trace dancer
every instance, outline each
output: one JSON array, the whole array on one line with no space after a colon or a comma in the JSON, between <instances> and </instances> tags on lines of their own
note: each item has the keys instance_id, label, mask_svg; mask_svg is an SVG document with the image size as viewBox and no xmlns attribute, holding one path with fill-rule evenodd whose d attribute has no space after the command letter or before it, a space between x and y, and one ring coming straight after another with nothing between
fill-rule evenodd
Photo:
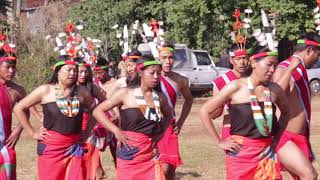
<instances>
[{"instance_id":1,"label":"dancer","mask_svg":"<svg viewBox=\"0 0 320 180\"><path fill-rule=\"evenodd\" d=\"M0 47L0 128L0 165L4 168L1 168L0 173L0 179L7 180L16 180L16 154L14 149L22 131L22 127L19 123L13 130L12 128L12 111L15 104L23 98L27 94L24 88L12 81L15 75L16 71L16 66L17 60L8 44L4 44L7 48Z\"/></svg>"},{"instance_id":2,"label":"dancer","mask_svg":"<svg viewBox=\"0 0 320 180\"><path fill-rule=\"evenodd\" d=\"M165 133L163 138L159 141L158 146L160 154L160 160L165 163L164 168L167 180L173 180L175 176L175 171L176 167L183 163L182 162L179 154L178 139L177 135L178 135L191 109L193 101L193 97L189 88L189 82L187 78L179 74L172 71L173 65L174 64L173 53L174 52L173 45L169 44L164 44L162 48L159 49L159 59L162 63L162 68L160 80L161 82L161 89L167 98L169 104L172 112L174 115L174 110L178 94L180 93L183 97L185 101L184 101L181 114L178 120L172 119L173 120Z\"/></svg>"},{"instance_id":3,"label":"dancer","mask_svg":"<svg viewBox=\"0 0 320 180\"><path fill-rule=\"evenodd\" d=\"M94 67L94 72L96 76L94 79L94 83L105 91L107 95L107 97L113 93L113 85L116 80L113 78L109 76L108 69L109 64L107 60L106 59L102 57L97 57L97 62ZM115 164L116 166L116 145L117 143L115 138L113 134L107 131L99 124L96 125L98 126L94 128L99 131L101 136L100 137L104 142L100 151L104 151L108 145ZM108 116L112 117L112 122L118 125L119 121L120 114L119 113L119 109L116 107L111 110L107 112L106 111L107 115Z\"/></svg>"},{"instance_id":4,"label":"dancer","mask_svg":"<svg viewBox=\"0 0 320 180\"><path fill-rule=\"evenodd\" d=\"M17 104L14 110L18 119L28 134L38 141L38 145L37 149L38 155L38 176L40 180L56 180L60 179L79 180L84 179L82 172L82 163L83 149L80 142L83 112L85 108L89 113L88 127L93 127L90 124L95 122L91 118L90 113L95 106L95 102L86 87L76 85L78 70L77 62L70 60L70 56L62 56L60 60L55 65L53 75L49 83L41 86L34 90ZM44 117L43 121L43 125L38 132L31 126L26 110L38 103L41 103L43 110ZM88 136L91 129L87 128L83 136L84 140Z\"/></svg>"},{"instance_id":5,"label":"dancer","mask_svg":"<svg viewBox=\"0 0 320 180\"><path fill-rule=\"evenodd\" d=\"M159 61L152 60L152 57L146 56L139 59L137 69L141 78L136 83L124 88L122 88L112 95L109 99L102 103L94 110L93 115L102 126L114 133L119 143L121 144L117 154L117 180L138 179L145 179L152 180L165 178L162 169L161 164L157 159L157 155L154 149L155 145L173 117L165 96L161 93L159 85L161 70L161 65ZM104 112L109 110L117 106L121 107L121 121L120 128L109 121L105 115Z\"/></svg>"},{"instance_id":6,"label":"dancer","mask_svg":"<svg viewBox=\"0 0 320 180\"><path fill-rule=\"evenodd\" d=\"M249 68L248 59L248 55L247 50L244 50L240 49L239 45L235 44L234 44L229 48L230 62L232 65L232 70L231 70L220 76L219 76L212 82L213 86L213 96L214 96L218 95L221 89L226 85L232 81L248 75ZM223 114L223 124L221 134L221 139L225 139L230 136L230 116L228 112L228 102L227 104L219 108L224 108Z\"/></svg>"},{"instance_id":7,"label":"dancer","mask_svg":"<svg viewBox=\"0 0 320 180\"><path fill-rule=\"evenodd\" d=\"M268 151L268 148L271 144L272 138L277 130L277 120L275 116L276 109L275 104L279 107L281 112L284 116L285 121L290 113L287 104L287 100L284 91L277 84L270 82L276 67L278 52L269 52L268 47L256 47L253 51L253 56L249 57L252 68L252 72L249 77L235 80L226 85L220 92L218 96L214 96L204 104L200 110L200 117L213 140L218 146L226 151L227 157L226 161L227 165L227 179L276 179L279 175L276 165L276 159L270 155L264 156L264 153ZM215 129L211 119L217 118L222 112L221 106L229 101L229 110L231 127L230 132L231 136L226 139L221 139Z\"/></svg>"},{"instance_id":8,"label":"dancer","mask_svg":"<svg viewBox=\"0 0 320 180\"><path fill-rule=\"evenodd\" d=\"M89 138L85 141L83 146L84 150L83 160L84 172L84 176L86 180L102 179L105 173L102 167L100 159L100 150L105 148L106 143L108 135L104 133L106 132L98 126L95 126ZM91 94L91 96L97 99L97 102L103 102L106 98L106 94L104 90L94 84L93 83L93 77L91 67L90 65L80 59L77 60L79 61L77 85L81 85L86 87ZM82 127L82 132L86 129L88 124L89 116L88 111L84 109ZM88 127L88 128L92 129L92 127Z\"/></svg>"},{"instance_id":9,"label":"dancer","mask_svg":"<svg viewBox=\"0 0 320 180\"><path fill-rule=\"evenodd\" d=\"M311 149L309 140L310 132L311 104L308 74L307 73L306 69L312 67L317 61L320 54L320 50L319 46L320 42L320 36L316 33L307 33L305 37L298 41L296 47L295 45L293 56L279 64L274 76L274 81L284 88L288 96L292 113L293 114L290 118L283 133L276 149L280 162L292 175L294 177L302 179L317 179L317 174L311 163L312 157ZM293 69L288 69L292 62L297 60L301 62L297 68ZM290 72L288 76L283 75L288 72Z\"/></svg>"}]
</instances>

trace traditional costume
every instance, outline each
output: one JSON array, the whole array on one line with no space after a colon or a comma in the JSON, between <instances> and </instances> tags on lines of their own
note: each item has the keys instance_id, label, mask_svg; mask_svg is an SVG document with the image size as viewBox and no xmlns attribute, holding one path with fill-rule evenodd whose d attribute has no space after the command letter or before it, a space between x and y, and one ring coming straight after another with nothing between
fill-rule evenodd
<instances>
[{"instance_id":1,"label":"traditional costume","mask_svg":"<svg viewBox=\"0 0 320 180\"><path fill-rule=\"evenodd\" d=\"M10 136L11 132L12 122L12 106L11 101L7 87L3 84L0 83L0 167L1 165L0 172L0 179L7 180L15 180L16 178L16 155L15 150L10 148L5 145L6 140Z\"/></svg>"},{"instance_id":2,"label":"traditional costume","mask_svg":"<svg viewBox=\"0 0 320 180\"><path fill-rule=\"evenodd\" d=\"M12 109L13 105L6 85L0 83L0 168L0 180L16 180L16 155L15 150L5 145L6 140L8 139L11 133L12 123ZM3 49L8 56L4 57L0 57L0 62L9 61L16 61L16 57L12 56L14 45L6 43L7 37L0 33L0 43L1 41L0 49Z\"/></svg>"},{"instance_id":3,"label":"traditional costume","mask_svg":"<svg viewBox=\"0 0 320 180\"><path fill-rule=\"evenodd\" d=\"M160 160L163 162L167 163L176 167L182 164L181 158L180 157L178 141L178 137L175 133L173 128L173 124L175 124L175 119L172 119L172 121L170 125L165 132L164 136L163 137L158 143L158 147L160 155ZM174 111L175 106L178 93L177 89L173 83L169 80L162 76L161 75L160 80L161 90L167 98L169 106L172 111L172 114L175 114Z\"/></svg>"},{"instance_id":4,"label":"traditional costume","mask_svg":"<svg viewBox=\"0 0 320 180\"><path fill-rule=\"evenodd\" d=\"M83 108L77 97L73 97L69 104L66 99L59 95L60 88L55 86L57 101L53 102L42 104L44 117L43 126L48 130L48 134L44 140L38 142L37 152L39 156L38 161L38 175L39 179L52 180L62 179L69 180L79 180L84 179L82 171L82 163L83 149L81 144L79 144L82 124Z\"/></svg>"},{"instance_id":5,"label":"traditional costume","mask_svg":"<svg viewBox=\"0 0 320 180\"><path fill-rule=\"evenodd\" d=\"M152 91L155 108L148 107L140 88L141 87L137 87L134 91L135 98L139 108L132 108L124 109L120 111L122 120L121 124L121 128L124 133L128 136L128 142L130 146L130 149L126 149L125 147L121 147L118 151L117 156L117 180L138 180L142 179L155 180L163 180L165 179L163 171L161 165L161 163L158 159L158 154L156 150L155 152L153 138L161 134L163 130L161 127L162 117L160 110L160 101L159 97L155 91Z\"/></svg>"},{"instance_id":6,"label":"traditional costume","mask_svg":"<svg viewBox=\"0 0 320 180\"><path fill-rule=\"evenodd\" d=\"M248 18L244 18L247 20L242 20L246 23L244 24L242 23L240 19L240 15L241 15L240 11L238 9L234 12L233 16L236 20L233 25L233 32L231 32L231 35L232 39L237 45L239 49L238 49L234 51L229 51L229 55L231 58L238 57L247 57L249 51L245 49L246 47L247 40L246 34L242 32L243 27L244 28L249 28L251 20ZM221 75L214 79L212 83L213 87L214 88L219 92L226 85L230 82L240 78L233 72L235 71L231 70ZM230 125L228 122L227 124L223 124L221 131L221 138L224 139L228 138L230 135ZM247 9L245 10L247 14L251 14L252 10ZM224 107L225 110L228 111L229 102Z\"/></svg>"},{"instance_id":7,"label":"traditional costume","mask_svg":"<svg viewBox=\"0 0 320 180\"><path fill-rule=\"evenodd\" d=\"M269 149L275 132L277 129L277 122L275 114L276 106L272 104L271 94L267 84L264 91L265 101L263 102L258 102L250 77L248 77L248 89L250 102L237 104L229 104L230 123L231 125L230 134L230 138L237 142L240 146L240 151L226 151L227 177L228 180L246 180L250 179L255 180L273 180L277 178L281 178L277 164L277 160L274 153L269 153ZM266 56L278 56L277 52L273 51L274 46L269 47L272 52L264 52L252 55L249 61L254 61L258 58L262 58ZM234 16L237 20L234 25L235 31L243 26L245 27L239 19L241 14L239 10L235 10ZM245 38L241 35L237 35L236 38L245 42ZM272 39L265 40L264 45L274 44L266 41L273 41ZM248 9L244 12L251 12L253 11Z\"/></svg>"},{"instance_id":8,"label":"traditional costume","mask_svg":"<svg viewBox=\"0 0 320 180\"><path fill-rule=\"evenodd\" d=\"M309 84L308 75L305 67L304 64L299 64L299 65L296 69L292 74L292 79L294 82L295 87L297 90L301 105L302 104L303 105L306 116L306 134L302 135L295 133L287 131L284 131L279 141L276 151L278 151L289 141L291 141L297 145L307 158L311 160L313 157L312 158L311 148L309 140L310 130L311 107L311 92L309 86ZM290 64L291 60L292 57L282 62L278 65L278 68L283 68L287 69ZM292 56L299 59L303 62L302 58L296 55ZM304 41L304 42L308 43L310 41ZM301 40L300 40L301 44L303 41Z\"/></svg>"}]
</instances>

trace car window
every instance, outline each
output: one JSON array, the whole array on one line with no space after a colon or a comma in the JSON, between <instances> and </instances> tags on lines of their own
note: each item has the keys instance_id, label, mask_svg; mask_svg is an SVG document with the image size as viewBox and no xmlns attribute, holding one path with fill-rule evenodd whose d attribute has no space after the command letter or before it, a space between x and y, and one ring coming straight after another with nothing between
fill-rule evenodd
<instances>
[{"instance_id":1,"label":"car window","mask_svg":"<svg viewBox=\"0 0 320 180\"><path fill-rule=\"evenodd\" d=\"M312 69L319 68L320 68L320 61L318 60L314 66L313 65Z\"/></svg>"},{"instance_id":2,"label":"car window","mask_svg":"<svg viewBox=\"0 0 320 180\"><path fill-rule=\"evenodd\" d=\"M191 66L189 61L187 61L187 54L185 49L175 49L174 52L174 64L173 68L186 68Z\"/></svg>"},{"instance_id":3,"label":"car window","mask_svg":"<svg viewBox=\"0 0 320 180\"><path fill-rule=\"evenodd\" d=\"M212 63L208 53L206 52L196 52L194 51L195 56L197 60L197 65L211 65Z\"/></svg>"}]
</instances>

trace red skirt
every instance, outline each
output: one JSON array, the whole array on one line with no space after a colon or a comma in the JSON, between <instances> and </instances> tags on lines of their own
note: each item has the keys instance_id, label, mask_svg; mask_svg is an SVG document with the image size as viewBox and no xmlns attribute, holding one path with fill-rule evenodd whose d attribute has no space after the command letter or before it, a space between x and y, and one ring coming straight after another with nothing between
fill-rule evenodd
<instances>
[{"instance_id":1,"label":"red skirt","mask_svg":"<svg viewBox=\"0 0 320 180\"><path fill-rule=\"evenodd\" d=\"M227 155L226 161L227 165L227 179L230 180L272 180L280 178L280 174L276 164L277 160L275 157L276 156L261 158L262 154L266 151L266 149L271 143L271 138L265 139L250 139L245 137L232 135L231 138L235 140L241 147L240 151L235 153L229 152L226 153Z\"/></svg>"},{"instance_id":2,"label":"red skirt","mask_svg":"<svg viewBox=\"0 0 320 180\"><path fill-rule=\"evenodd\" d=\"M16 155L15 150L5 146L5 145L1 148L0 153L0 165L2 166L0 169L0 179L3 180L16 180Z\"/></svg>"},{"instance_id":3,"label":"red skirt","mask_svg":"<svg viewBox=\"0 0 320 180\"><path fill-rule=\"evenodd\" d=\"M222 139L226 139L231 136L230 132L231 128L230 126L223 126L221 130L221 137Z\"/></svg>"},{"instance_id":4,"label":"red skirt","mask_svg":"<svg viewBox=\"0 0 320 180\"><path fill-rule=\"evenodd\" d=\"M307 159L311 160L312 158L311 152L310 149L311 149L309 145L308 140L306 136L291 132L287 131L284 131L282 135L276 148L276 152L277 152L289 141L291 141L297 145L298 147L303 153Z\"/></svg>"},{"instance_id":5,"label":"red skirt","mask_svg":"<svg viewBox=\"0 0 320 180\"><path fill-rule=\"evenodd\" d=\"M68 135L64 135L54 131L48 131L48 134L45 140L38 142L37 153L38 151L38 176L39 180L83 180L82 167L82 162L83 150L82 145L77 143L79 141L80 135L78 134Z\"/></svg>"},{"instance_id":6,"label":"red skirt","mask_svg":"<svg viewBox=\"0 0 320 180\"><path fill-rule=\"evenodd\" d=\"M134 152L124 151L124 147L119 149L117 153L117 180L140 180L144 179L149 180L165 180L163 170L160 162L155 158L154 153L153 143L151 138L143 134L129 131L125 131L125 132L129 139L129 145L136 150Z\"/></svg>"},{"instance_id":7,"label":"red skirt","mask_svg":"<svg viewBox=\"0 0 320 180\"><path fill-rule=\"evenodd\" d=\"M182 162L179 151L178 138L173 129L172 125L170 125L166 130L163 137L162 138L157 144L160 156L159 159L161 162L166 163L172 165L176 167L182 164ZM175 122L174 118L172 124Z\"/></svg>"}]
</instances>

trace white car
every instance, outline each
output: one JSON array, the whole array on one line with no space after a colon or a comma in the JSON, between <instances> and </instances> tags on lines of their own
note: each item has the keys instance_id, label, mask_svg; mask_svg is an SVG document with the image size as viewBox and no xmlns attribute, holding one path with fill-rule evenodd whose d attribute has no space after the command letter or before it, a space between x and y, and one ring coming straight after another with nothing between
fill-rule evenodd
<instances>
[{"instance_id":1,"label":"white car","mask_svg":"<svg viewBox=\"0 0 320 180\"><path fill-rule=\"evenodd\" d=\"M315 95L316 94L320 94L320 61L318 61L311 69L307 69L307 73L309 78L310 87L311 93Z\"/></svg>"}]
</instances>

